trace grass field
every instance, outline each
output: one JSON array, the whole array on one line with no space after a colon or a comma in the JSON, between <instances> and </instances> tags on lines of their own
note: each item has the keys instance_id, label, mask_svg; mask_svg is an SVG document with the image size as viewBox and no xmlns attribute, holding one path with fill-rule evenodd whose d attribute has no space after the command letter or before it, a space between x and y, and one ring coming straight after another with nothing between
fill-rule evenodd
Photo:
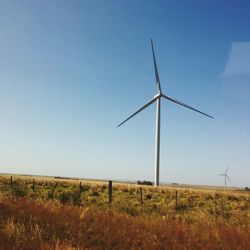
<instances>
[{"instance_id":1,"label":"grass field","mask_svg":"<svg viewBox=\"0 0 250 250\"><path fill-rule=\"evenodd\" d=\"M173 187L154 187L114 183L112 203L109 203L108 194L108 183L102 182L81 181L73 180L67 180L56 178L35 178L35 184L32 177L13 176L12 183L9 175L1 175L0 180L0 249L250 249L250 193L243 190L206 189Z\"/></svg>"}]
</instances>

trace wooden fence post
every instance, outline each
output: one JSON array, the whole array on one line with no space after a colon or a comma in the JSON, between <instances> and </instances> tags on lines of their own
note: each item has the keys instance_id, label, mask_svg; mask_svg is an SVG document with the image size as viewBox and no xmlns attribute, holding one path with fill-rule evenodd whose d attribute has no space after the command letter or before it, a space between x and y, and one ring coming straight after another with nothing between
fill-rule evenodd
<instances>
[{"instance_id":1,"label":"wooden fence post","mask_svg":"<svg viewBox=\"0 0 250 250\"><path fill-rule=\"evenodd\" d=\"M177 200L178 196L177 198L178 192L179 191L176 191L175 198L176 204L175 205L176 211L178 208L178 202Z\"/></svg>"},{"instance_id":2,"label":"wooden fence post","mask_svg":"<svg viewBox=\"0 0 250 250\"><path fill-rule=\"evenodd\" d=\"M79 190L80 195L82 191L82 187L81 182L80 180L79 189Z\"/></svg>"},{"instance_id":3,"label":"wooden fence post","mask_svg":"<svg viewBox=\"0 0 250 250\"><path fill-rule=\"evenodd\" d=\"M109 196L109 202L111 205L112 201L112 181L109 181L109 190L108 188Z\"/></svg>"},{"instance_id":4,"label":"wooden fence post","mask_svg":"<svg viewBox=\"0 0 250 250\"><path fill-rule=\"evenodd\" d=\"M13 177L11 175L10 182L11 190L12 196L13 194Z\"/></svg>"},{"instance_id":5,"label":"wooden fence post","mask_svg":"<svg viewBox=\"0 0 250 250\"><path fill-rule=\"evenodd\" d=\"M216 195L214 193L214 214L216 217Z\"/></svg>"},{"instance_id":6,"label":"wooden fence post","mask_svg":"<svg viewBox=\"0 0 250 250\"><path fill-rule=\"evenodd\" d=\"M58 184L58 182L56 182L55 186L53 187L52 194L52 198L54 202L54 193L56 188Z\"/></svg>"},{"instance_id":7,"label":"wooden fence post","mask_svg":"<svg viewBox=\"0 0 250 250\"><path fill-rule=\"evenodd\" d=\"M35 179L33 177L33 181L32 188L34 194L35 191Z\"/></svg>"}]
</instances>

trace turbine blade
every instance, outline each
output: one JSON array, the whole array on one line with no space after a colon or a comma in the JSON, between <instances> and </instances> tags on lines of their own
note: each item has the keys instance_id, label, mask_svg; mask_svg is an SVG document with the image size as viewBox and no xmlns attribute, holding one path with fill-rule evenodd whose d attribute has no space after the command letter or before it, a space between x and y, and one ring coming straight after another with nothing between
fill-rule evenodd
<instances>
[{"instance_id":1,"label":"turbine blade","mask_svg":"<svg viewBox=\"0 0 250 250\"><path fill-rule=\"evenodd\" d=\"M232 183L229 177L227 176L229 175L225 175L226 177L230 182L231 183Z\"/></svg>"},{"instance_id":2,"label":"turbine blade","mask_svg":"<svg viewBox=\"0 0 250 250\"><path fill-rule=\"evenodd\" d=\"M142 107L130 116L125 120L118 125L117 127L121 126L123 124L130 119L143 110L149 106L153 103L159 98L160 98L160 95L158 95L156 96L148 102Z\"/></svg>"},{"instance_id":3,"label":"turbine blade","mask_svg":"<svg viewBox=\"0 0 250 250\"><path fill-rule=\"evenodd\" d=\"M225 174L219 174L219 176L225 176Z\"/></svg>"},{"instance_id":4,"label":"turbine blade","mask_svg":"<svg viewBox=\"0 0 250 250\"><path fill-rule=\"evenodd\" d=\"M155 76L157 88L159 93L161 93L161 88L159 76L157 66L155 55L154 51L153 42L151 38L151 45L153 57L154 65Z\"/></svg>"},{"instance_id":5,"label":"turbine blade","mask_svg":"<svg viewBox=\"0 0 250 250\"><path fill-rule=\"evenodd\" d=\"M227 167L225 173L227 173L229 167Z\"/></svg>"},{"instance_id":6,"label":"turbine blade","mask_svg":"<svg viewBox=\"0 0 250 250\"><path fill-rule=\"evenodd\" d=\"M192 110L204 115L213 119L215 118L207 114L192 107L176 99L170 97L163 94L162 93L162 97L166 98L166 99L178 104Z\"/></svg>"}]
</instances>

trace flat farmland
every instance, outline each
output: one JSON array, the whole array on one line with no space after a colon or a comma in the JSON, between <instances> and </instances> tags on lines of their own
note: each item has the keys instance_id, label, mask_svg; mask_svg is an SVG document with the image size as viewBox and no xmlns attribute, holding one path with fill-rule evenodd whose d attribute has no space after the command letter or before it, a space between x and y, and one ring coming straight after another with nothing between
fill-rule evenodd
<instances>
[{"instance_id":1,"label":"flat farmland","mask_svg":"<svg viewBox=\"0 0 250 250\"><path fill-rule=\"evenodd\" d=\"M7 249L249 249L250 243L250 192L242 190L207 188L201 188L165 186L155 187L140 185L113 182L112 193L112 201L110 200L108 182L25 176L19 176L1 175L0 182L0 249Z\"/></svg>"}]
</instances>

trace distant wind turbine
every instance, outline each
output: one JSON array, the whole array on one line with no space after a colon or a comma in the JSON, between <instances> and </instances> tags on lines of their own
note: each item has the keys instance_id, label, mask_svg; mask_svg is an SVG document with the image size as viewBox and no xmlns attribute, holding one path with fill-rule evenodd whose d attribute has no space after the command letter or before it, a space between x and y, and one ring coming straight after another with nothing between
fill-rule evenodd
<instances>
[{"instance_id":1,"label":"distant wind turbine","mask_svg":"<svg viewBox=\"0 0 250 250\"><path fill-rule=\"evenodd\" d=\"M156 102L156 121L155 142L155 171L154 184L155 186L159 186L159 178L160 158L160 121L161 111L160 113L161 105L161 98L164 98L170 101L180 105L197 112L211 118L213 118L213 117L194 108L182 102L167 95L163 94L161 87L160 80L158 72L153 43L152 38L151 40L151 46L152 50L154 67L156 84L157 90L157 94L148 102L138 110L117 126L118 127L120 126L149 106L155 102Z\"/></svg>"},{"instance_id":2,"label":"distant wind turbine","mask_svg":"<svg viewBox=\"0 0 250 250\"><path fill-rule=\"evenodd\" d=\"M227 178L230 182L231 183L232 183L230 179L227 174L228 170L229 167L228 166L223 174L219 174L220 176L224 176L225 185L225 189L227 186Z\"/></svg>"}]
</instances>

